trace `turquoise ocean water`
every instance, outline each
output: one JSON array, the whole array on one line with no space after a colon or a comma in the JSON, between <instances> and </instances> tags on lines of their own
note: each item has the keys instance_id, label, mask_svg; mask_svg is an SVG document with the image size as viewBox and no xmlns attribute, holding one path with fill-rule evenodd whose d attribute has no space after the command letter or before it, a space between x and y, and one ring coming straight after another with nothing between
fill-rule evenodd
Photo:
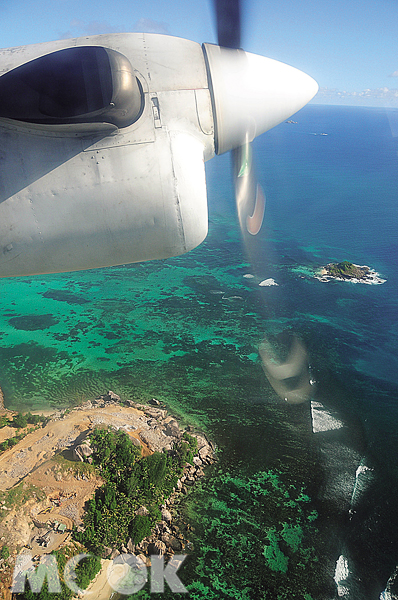
<instances>
[{"instance_id":1,"label":"turquoise ocean water","mask_svg":"<svg viewBox=\"0 0 398 600\"><path fill-rule=\"evenodd\" d=\"M296 115L294 123L284 123L255 141L257 171L267 198L264 228L247 249L242 245L233 199L228 155L207 163L210 224L208 239L198 248L185 256L167 260L78 273L0 280L0 383L9 407L25 410L66 405L112 390L123 397L141 400L160 399L187 423L206 430L219 448L219 461L200 488L188 496L181 511L194 526L193 549L180 574L193 599L232 598L278 600L288 599L319 600L341 597L357 600L388 600L394 592L391 579L398 564L397 466L398 380L398 210L398 111L391 110L311 105ZM256 348L265 336L284 356L294 333L308 348L315 385L313 399L345 426L337 430L312 433L310 403L289 406L274 393L264 374ZM340 282L323 283L313 278L313 270L329 262L345 260L371 266L387 281L380 286ZM272 277L279 286L260 287L258 282Z\"/></svg>"}]
</instances>

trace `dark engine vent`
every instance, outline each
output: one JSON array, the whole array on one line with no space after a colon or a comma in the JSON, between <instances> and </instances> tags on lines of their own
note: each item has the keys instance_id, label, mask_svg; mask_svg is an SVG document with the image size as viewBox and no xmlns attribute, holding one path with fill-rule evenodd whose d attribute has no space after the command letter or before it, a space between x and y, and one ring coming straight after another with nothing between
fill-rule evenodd
<instances>
[{"instance_id":1,"label":"dark engine vent","mask_svg":"<svg viewBox=\"0 0 398 600\"><path fill-rule=\"evenodd\" d=\"M31 123L48 124L64 124L106 122L121 127L128 126L140 117L143 106L143 97L142 89L127 58L118 52L101 47L84 46L64 49L38 58L13 69L0 77L0 117L8 118Z\"/></svg>"}]
</instances>

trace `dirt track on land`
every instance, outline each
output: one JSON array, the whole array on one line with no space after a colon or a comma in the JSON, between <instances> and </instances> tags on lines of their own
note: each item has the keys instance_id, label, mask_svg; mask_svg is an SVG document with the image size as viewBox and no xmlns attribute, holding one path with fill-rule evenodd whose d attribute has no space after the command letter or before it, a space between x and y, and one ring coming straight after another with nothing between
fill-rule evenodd
<instances>
[{"instance_id":1,"label":"dirt track on land","mask_svg":"<svg viewBox=\"0 0 398 600\"><path fill-rule=\"evenodd\" d=\"M86 501L94 495L96 489L103 483L101 478L85 467L80 461L73 462L64 459L72 458L71 448L85 440L89 432L97 426L121 428L132 438L137 439L143 456L150 454L155 449L161 450L171 444L174 438L165 433L148 412L156 411L166 418L166 412L158 409L146 407L146 412L132 407L121 406L117 403L110 402L100 405L96 404L74 409L68 413L55 413L47 424L28 434L14 446L0 455L0 546L2 541L13 548L31 544L31 534L35 521L43 519L39 513L47 508L52 512L43 513L44 523L49 519L73 523L81 526ZM7 491L11 493L20 483L30 497L21 505L7 506L6 497ZM5 427L1 431L6 438L15 435L15 428Z\"/></svg>"},{"instance_id":2,"label":"dirt track on land","mask_svg":"<svg viewBox=\"0 0 398 600\"><path fill-rule=\"evenodd\" d=\"M76 443L79 437L83 439L88 432L96 425L123 427L135 426L135 434L145 422L144 412L128 407L123 407L115 404L111 404L103 408L93 408L85 410L74 410L61 418L54 417L44 428L40 428L29 434L9 450L5 451L0 457L0 490L7 490L17 484L30 473L52 458L58 452L68 448ZM2 429L7 429L8 437L15 435L15 428L8 427Z\"/></svg>"}]
</instances>

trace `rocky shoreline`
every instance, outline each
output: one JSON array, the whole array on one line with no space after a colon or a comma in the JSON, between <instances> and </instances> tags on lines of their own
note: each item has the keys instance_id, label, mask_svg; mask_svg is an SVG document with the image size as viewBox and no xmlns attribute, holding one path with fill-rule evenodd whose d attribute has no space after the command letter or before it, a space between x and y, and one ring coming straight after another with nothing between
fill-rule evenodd
<instances>
[{"instance_id":1,"label":"rocky shoreline","mask_svg":"<svg viewBox=\"0 0 398 600\"><path fill-rule=\"evenodd\" d=\"M216 461L214 445L203 434L195 432L193 427L189 426L184 430L180 426L176 418L170 415L158 400L152 399L149 405L139 404L131 400L126 400L122 402L119 396L110 390L109 392L83 404L73 410L80 411L94 410L121 404L141 412L145 415L139 418L139 422L127 423L122 426L115 424L110 427L115 430L122 429L128 434L137 433L134 437L129 437L135 444L150 452L172 450L174 444L182 440L185 431L197 439L198 447L197 453L193 458L193 465L186 463L184 470L170 496L161 507L162 520L157 523L150 536L143 539L139 544L135 545L130 538L126 544L119 547L105 547L101 558L108 558L113 559L123 553L134 554L150 567L150 556L155 554L169 558L176 553L183 553L192 548L192 544L189 539L189 535L192 530L191 525L180 520L178 512L178 503L205 474L203 469ZM72 454L75 460L85 462L91 462L90 457L92 450L80 439L79 444L71 447ZM103 424L101 417L94 414L91 420L92 427ZM144 516L149 512L145 506L141 506L134 514ZM77 526L77 531L83 531L82 522ZM54 418L62 418L62 413Z\"/></svg>"},{"instance_id":2,"label":"rocky shoreline","mask_svg":"<svg viewBox=\"0 0 398 600\"><path fill-rule=\"evenodd\" d=\"M143 412L147 418L148 430L139 433L140 440L153 451L161 451L170 447L170 442L164 444L166 438L173 438L175 444L181 440L185 431L197 439L198 445L197 453L193 458L193 465L186 463L184 470L170 496L161 507L162 520L157 523L150 536L143 539L140 543L135 545L130 537L125 547L124 544L118 548L105 547L102 557L114 559L119 555L125 553L135 554L149 568L151 555L158 555L170 558L176 553L180 554L192 549L192 542L188 539L193 528L180 518L178 512L178 503L205 474L203 469L216 461L214 445L202 434L195 433L189 425L186 430L180 429L178 421L171 416L167 416L167 411L157 399L152 399L151 406L138 404L132 401L127 401L128 405ZM120 401L119 397L109 391L106 396L102 396L95 401L100 406L104 403ZM144 505L136 511L136 515L145 515L149 512Z\"/></svg>"},{"instance_id":3,"label":"rocky shoreline","mask_svg":"<svg viewBox=\"0 0 398 600\"><path fill-rule=\"evenodd\" d=\"M377 272L366 265L357 265L344 260L342 263L329 263L316 271L314 277L320 281L324 282L328 282L332 280L339 281L349 281L353 283L360 283L374 285L379 285L385 283L386 280L381 278Z\"/></svg>"}]
</instances>

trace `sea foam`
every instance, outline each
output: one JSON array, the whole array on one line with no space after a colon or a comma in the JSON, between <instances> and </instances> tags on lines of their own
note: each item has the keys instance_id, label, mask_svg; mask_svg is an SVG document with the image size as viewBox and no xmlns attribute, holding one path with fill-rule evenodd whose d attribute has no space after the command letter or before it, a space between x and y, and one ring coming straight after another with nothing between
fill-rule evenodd
<instances>
[{"instance_id":1,"label":"sea foam","mask_svg":"<svg viewBox=\"0 0 398 600\"><path fill-rule=\"evenodd\" d=\"M331 415L324 407L320 402L311 401L311 405L312 427L313 433L321 432L339 429L344 426L343 422L336 418Z\"/></svg>"},{"instance_id":2,"label":"sea foam","mask_svg":"<svg viewBox=\"0 0 398 600\"><path fill-rule=\"evenodd\" d=\"M272 286L276 286L280 285L272 278L269 278L265 280L264 280L259 283L259 286L264 287Z\"/></svg>"},{"instance_id":3,"label":"sea foam","mask_svg":"<svg viewBox=\"0 0 398 600\"><path fill-rule=\"evenodd\" d=\"M347 579L350 573L348 564L348 560L341 554L338 560L337 559L334 578L337 586L337 593L339 597L343 597L349 593L349 589L344 585L342 585Z\"/></svg>"}]
</instances>

